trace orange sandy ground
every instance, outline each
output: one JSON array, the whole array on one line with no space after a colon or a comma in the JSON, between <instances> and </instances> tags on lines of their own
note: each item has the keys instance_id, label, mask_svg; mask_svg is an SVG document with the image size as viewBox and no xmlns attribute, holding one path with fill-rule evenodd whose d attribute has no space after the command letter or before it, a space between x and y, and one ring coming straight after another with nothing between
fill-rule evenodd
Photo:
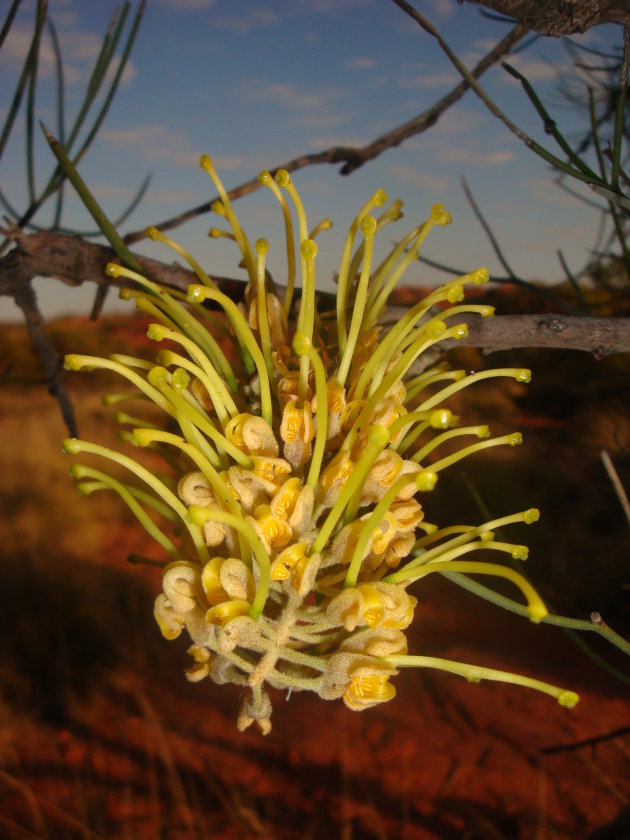
<instances>
[{"instance_id":1,"label":"orange sandy ground","mask_svg":"<svg viewBox=\"0 0 630 840\"><path fill-rule=\"evenodd\" d=\"M470 685L460 678L435 672L404 671L395 680L398 697L382 707L359 714L308 695L274 696L273 732L265 739L254 729L240 734L234 724L240 701L238 689L186 682L186 643L163 641L152 617L152 600L159 585L159 571L126 564L129 551L158 555L115 498L78 498L58 441L65 435L55 404L40 385L20 329L3 330L0 345L2 371L15 359L0 395L2 458L0 545L0 836L10 838L163 838L185 840L196 838L494 838L548 840L587 838L626 809L630 800L630 710L628 686L607 675L556 628L534 625L479 600L435 576L413 589L420 600L409 639L410 651L520 671L579 691L582 701L573 711L560 708L552 699L529 690L492 683ZM628 636L628 526L599 461L599 448L606 447L630 487L627 360L596 362L581 354L532 357L535 378L529 392L503 384L467 397L469 418L490 414L493 432L522 428L527 445L465 463L467 470L442 479L428 505L427 519L481 522L466 475L494 516L538 504L544 516L538 525L509 535L533 546L527 570L545 597L564 614L583 617L598 608L611 625ZM55 325L55 338L64 349L128 350L130 330L141 345L142 327L107 320L97 328L77 320ZM108 411L98 404L96 377L74 374L72 384L83 437L102 440ZM590 633L584 639L612 665L630 674L628 660ZM505 355L491 364L512 364L524 354ZM600 837L630 837L629 828Z\"/></svg>"}]
</instances>

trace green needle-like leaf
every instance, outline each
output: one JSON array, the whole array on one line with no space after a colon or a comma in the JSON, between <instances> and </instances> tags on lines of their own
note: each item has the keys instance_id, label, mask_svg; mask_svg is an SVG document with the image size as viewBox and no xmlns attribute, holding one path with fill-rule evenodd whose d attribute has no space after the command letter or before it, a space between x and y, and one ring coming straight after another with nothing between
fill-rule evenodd
<instances>
[{"instance_id":1,"label":"green needle-like leaf","mask_svg":"<svg viewBox=\"0 0 630 840\"><path fill-rule=\"evenodd\" d=\"M92 194L68 156L64 148L49 131L43 123L41 123L42 129L53 153L57 159L62 171L73 186L89 212L115 252L124 263L135 271L142 271L140 266L119 235L115 228Z\"/></svg>"}]
</instances>

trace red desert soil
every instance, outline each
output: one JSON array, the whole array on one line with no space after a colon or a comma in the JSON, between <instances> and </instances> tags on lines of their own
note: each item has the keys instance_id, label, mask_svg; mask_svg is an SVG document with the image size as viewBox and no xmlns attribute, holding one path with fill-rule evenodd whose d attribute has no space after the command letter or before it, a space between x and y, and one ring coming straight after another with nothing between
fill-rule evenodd
<instances>
[{"instance_id":1,"label":"red desert soil","mask_svg":"<svg viewBox=\"0 0 630 840\"><path fill-rule=\"evenodd\" d=\"M273 730L265 739L254 729L239 734L234 724L240 701L238 689L186 682L186 641L165 642L152 618L152 600L159 587L159 570L127 564L128 553L158 554L116 498L77 496L59 441L66 435L55 403L46 392L21 328L0 331L2 478L0 536L0 837L21 838L169 838L388 838L392 840L630 838L630 710L628 686L606 673L557 628L534 625L481 601L434 575L415 587L419 602L409 639L411 651L523 672L578 691L582 701L570 711L534 691L489 682L475 685L439 672L404 671L395 680L398 695L391 703L359 714L309 695L274 696ZM555 611L583 619L597 609L617 632L630 636L628 524L600 462L600 449L607 448L627 489L630 485L628 357L596 360L579 353L517 353L464 359L465 366L528 364L535 379L528 389L501 383L469 393L457 413L488 417L493 431L523 430L525 446L467 461L465 469L444 477L427 503L428 520L483 522L475 493L495 517L536 504L543 514L538 525L509 533L532 546L526 571ZM62 351L141 352L143 325L138 319L105 320L96 326L77 318L51 325L51 334ZM70 380L82 437L113 442L109 410L101 407L102 378L74 373ZM591 633L579 637L616 669L630 675L630 661Z\"/></svg>"}]
</instances>

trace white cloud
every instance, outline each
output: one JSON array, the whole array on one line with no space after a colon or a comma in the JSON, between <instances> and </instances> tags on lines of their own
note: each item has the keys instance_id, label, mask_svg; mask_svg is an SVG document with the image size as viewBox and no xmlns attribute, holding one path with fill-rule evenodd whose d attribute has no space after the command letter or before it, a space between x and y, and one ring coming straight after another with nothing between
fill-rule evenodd
<instances>
[{"instance_id":1,"label":"white cloud","mask_svg":"<svg viewBox=\"0 0 630 840\"><path fill-rule=\"evenodd\" d=\"M304 109L314 109L322 106L328 101L328 97L323 93L310 93L300 90L293 84L281 82L271 82L255 90L256 99L269 101L299 110Z\"/></svg>"},{"instance_id":2,"label":"white cloud","mask_svg":"<svg viewBox=\"0 0 630 840\"><path fill-rule=\"evenodd\" d=\"M147 200L152 204L189 204L198 199L198 195L192 190L159 190L157 191L150 191L147 196Z\"/></svg>"},{"instance_id":3,"label":"white cloud","mask_svg":"<svg viewBox=\"0 0 630 840\"><path fill-rule=\"evenodd\" d=\"M374 0L343 0L343 3L338 0L295 0L295 6L306 11L310 14L314 12L321 12L325 13L338 11L353 6L365 7L374 4Z\"/></svg>"},{"instance_id":4,"label":"white cloud","mask_svg":"<svg viewBox=\"0 0 630 840\"><path fill-rule=\"evenodd\" d=\"M308 129L316 129L319 131L330 129L348 122L348 116L344 115L331 113L326 116L318 112L317 113L301 115L290 121L293 127Z\"/></svg>"},{"instance_id":5,"label":"white cloud","mask_svg":"<svg viewBox=\"0 0 630 840\"><path fill-rule=\"evenodd\" d=\"M317 150L335 146L360 147L366 144L366 138L360 138L356 136L327 135L321 135L317 136L311 136L308 140L309 147Z\"/></svg>"},{"instance_id":6,"label":"white cloud","mask_svg":"<svg viewBox=\"0 0 630 840\"><path fill-rule=\"evenodd\" d=\"M170 8L176 11L197 11L206 10L214 6L215 0L152 0L159 5Z\"/></svg>"},{"instance_id":7,"label":"white cloud","mask_svg":"<svg viewBox=\"0 0 630 840\"><path fill-rule=\"evenodd\" d=\"M373 69L377 64L375 59L368 57L361 57L360 56L347 60L344 65L346 69L361 71Z\"/></svg>"},{"instance_id":8,"label":"white cloud","mask_svg":"<svg viewBox=\"0 0 630 840\"><path fill-rule=\"evenodd\" d=\"M455 147L445 149L437 153L436 157L440 162L463 163L468 163L482 166L503 164L512 160L517 156L514 152L507 150L500 150L480 152L467 147Z\"/></svg>"},{"instance_id":9,"label":"white cloud","mask_svg":"<svg viewBox=\"0 0 630 840\"><path fill-rule=\"evenodd\" d=\"M177 189L171 190L151 190L147 193L146 200L151 204L191 204L197 197L193 190ZM135 191L128 186L116 185L108 183L97 184L91 185L91 190L95 196L100 200L115 200L121 204L128 203L135 195Z\"/></svg>"},{"instance_id":10,"label":"white cloud","mask_svg":"<svg viewBox=\"0 0 630 840\"><path fill-rule=\"evenodd\" d=\"M92 32L65 29L57 31L64 62L64 79L67 84L72 85L85 84L86 74L91 68L102 46L102 37ZM30 46L32 38L32 29L24 25L15 25L11 30L0 53L0 63L7 66L14 72L20 71ZM56 72L56 59L50 38L45 33L40 44L38 66L39 78L52 78ZM128 62L122 77L123 83L127 83L136 74L131 62ZM108 78L112 77L119 65L120 57L116 55L112 60L108 72Z\"/></svg>"},{"instance_id":11,"label":"white cloud","mask_svg":"<svg viewBox=\"0 0 630 840\"><path fill-rule=\"evenodd\" d=\"M129 187L105 183L90 183L90 192L97 198L101 200L106 199L114 199L124 201L129 201L133 196L133 192Z\"/></svg>"},{"instance_id":12,"label":"white cloud","mask_svg":"<svg viewBox=\"0 0 630 840\"><path fill-rule=\"evenodd\" d=\"M412 73L405 73L403 77L399 80L399 87L406 89L431 89L436 87L449 86L457 85L462 78L454 72L449 71L445 71L438 73L432 72L428 74L424 71L419 69Z\"/></svg>"},{"instance_id":13,"label":"white cloud","mask_svg":"<svg viewBox=\"0 0 630 840\"><path fill-rule=\"evenodd\" d=\"M139 126L120 129L103 129L99 136L104 143L116 147L141 147L142 156L145 160L154 161L167 159L172 163L178 165L188 165L192 159L199 161L199 153L195 155L190 148L188 140L181 132L173 131L165 126L157 124L148 124Z\"/></svg>"},{"instance_id":14,"label":"white cloud","mask_svg":"<svg viewBox=\"0 0 630 840\"><path fill-rule=\"evenodd\" d=\"M427 191L433 194L448 192L449 184L449 179L437 175L424 172L409 164L391 164L387 167L390 175L403 181L408 185Z\"/></svg>"},{"instance_id":15,"label":"white cloud","mask_svg":"<svg viewBox=\"0 0 630 840\"><path fill-rule=\"evenodd\" d=\"M556 79L560 70L566 69L566 64L560 65L552 63L548 60L524 53L518 53L507 58L507 62L518 70L531 83ZM504 81L511 83L521 84L506 72L504 72Z\"/></svg>"},{"instance_id":16,"label":"white cloud","mask_svg":"<svg viewBox=\"0 0 630 840\"><path fill-rule=\"evenodd\" d=\"M442 21L449 19L454 13L456 9L455 3L451 0L431 0L430 5L431 8L430 13Z\"/></svg>"},{"instance_id":17,"label":"white cloud","mask_svg":"<svg viewBox=\"0 0 630 840\"><path fill-rule=\"evenodd\" d=\"M227 14L213 15L210 21L214 28L230 32L235 35L246 36L256 29L262 26L267 27L277 24L281 21L281 17L275 12L268 8L256 7L251 7L247 9L240 7L238 14Z\"/></svg>"}]
</instances>

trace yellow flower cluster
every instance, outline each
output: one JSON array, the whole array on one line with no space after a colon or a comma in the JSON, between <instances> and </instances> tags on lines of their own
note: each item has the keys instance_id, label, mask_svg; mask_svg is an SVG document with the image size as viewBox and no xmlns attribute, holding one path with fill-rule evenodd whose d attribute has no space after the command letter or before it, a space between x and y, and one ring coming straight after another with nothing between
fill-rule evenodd
<instances>
[{"instance_id":1,"label":"yellow flower cluster","mask_svg":"<svg viewBox=\"0 0 630 840\"><path fill-rule=\"evenodd\" d=\"M255 720L265 734L271 728L268 689L315 691L323 699L342 698L350 709L361 710L395 697L391 678L404 666L443 668L478 680L480 676L524 684L547 692L569 707L578 700L575 694L526 677L407 653L405 630L412 622L417 599L406 591L411 583L433 572L492 575L509 579L523 592L531 620L540 622L547 610L529 583L509 566L463 558L474 551L499 551L524 560L527 548L495 540L494 530L514 522L534 522L539 512L532 509L477 526L439 526L425 522L420 496L432 490L442 470L483 448L521 443L519 433L492 438L487 426L464 427L445 405L451 395L484 378L502 376L529 382L527 369L500 369L468 374L443 363L423 368L421 355L439 342L466 335L461 313L491 317L493 308L464 303L464 286L488 280L485 268L454 279L415 304L387 331L379 325L388 297L432 227L448 225L451 217L440 204L376 266L373 259L375 234L401 217L401 201L372 216L388 199L381 189L358 212L348 231L340 265L335 311L317 311L315 288L316 233L331 226L327 220L310 233L302 202L286 170L259 176L279 201L285 219L288 271L283 299L279 298L265 268L267 242L260 238L252 249L209 157L200 160L221 195L214 209L228 221L231 231L210 231L236 240L249 278L244 305L228 298L190 255L153 227L148 236L169 244L188 261L200 281L183 296L123 267L110 263L107 273L132 281L124 294L153 319L147 335L162 344L154 362L127 356L66 356L66 368L115 370L133 386L133 394L110 396L110 403L133 395L162 409L165 421L160 427L120 414L119 421L132 427L121 438L164 455L172 475L160 477L127 454L74 438L64 441L66 452L91 453L117 463L141 482L128 484L88 465L73 465L83 493L104 489L117 491L169 558L163 569L163 589L153 611L164 637L172 640L185 630L193 641L188 679L235 683L249 688L237 722L242 730ZM295 301L295 232L287 192L297 217L301 296ZM441 457L435 450L461 436L478 440Z\"/></svg>"}]
</instances>

